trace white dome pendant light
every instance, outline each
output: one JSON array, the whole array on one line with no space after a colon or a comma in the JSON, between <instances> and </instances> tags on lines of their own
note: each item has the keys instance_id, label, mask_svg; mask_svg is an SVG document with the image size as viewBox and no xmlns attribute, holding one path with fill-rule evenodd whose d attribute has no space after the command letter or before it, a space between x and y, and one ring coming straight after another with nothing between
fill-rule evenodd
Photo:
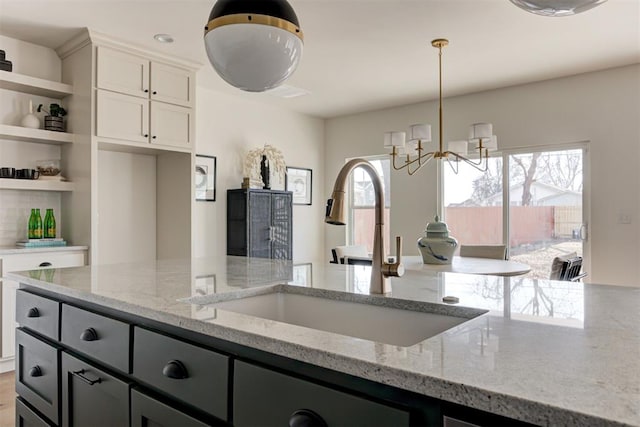
<instances>
[{"instance_id":1,"label":"white dome pendant light","mask_svg":"<svg viewBox=\"0 0 640 427\"><path fill-rule=\"evenodd\" d=\"M605 2L607 0L509 0L515 5L529 12L543 16L560 17L573 15L588 10Z\"/></svg>"},{"instance_id":2,"label":"white dome pendant light","mask_svg":"<svg viewBox=\"0 0 640 427\"><path fill-rule=\"evenodd\" d=\"M212 9L205 30L204 42L209 60L218 74L229 84L243 90L251 92L261 92L277 87L293 74L300 60L303 48L303 34L294 10L286 0L217 0Z\"/></svg>"}]
</instances>

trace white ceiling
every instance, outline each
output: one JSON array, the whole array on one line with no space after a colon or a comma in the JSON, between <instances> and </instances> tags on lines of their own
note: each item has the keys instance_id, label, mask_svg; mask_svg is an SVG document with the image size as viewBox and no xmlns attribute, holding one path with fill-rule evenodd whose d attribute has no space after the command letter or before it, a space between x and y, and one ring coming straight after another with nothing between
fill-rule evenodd
<instances>
[{"instance_id":1,"label":"white ceiling","mask_svg":"<svg viewBox=\"0 0 640 427\"><path fill-rule=\"evenodd\" d=\"M0 34L53 48L57 47L85 27L148 47L202 63L204 71L199 74L199 85L321 117L329 117L435 99L438 87L437 50L430 46L431 39L442 37L451 40L443 55L443 88L445 97L570 75L640 62L640 0L610 0L600 6L578 15L560 18L543 17L525 12L506 0L289 0L298 15L305 37L304 53L300 66L287 84L310 91L310 95L292 99L277 98L271 95L244 93L227 85L210 68L203 45L203 29L215 0L0 0ZM151 39L155 33L170 33L176 40L172 45L162 45Z\"/></svg>"}]
</instances>

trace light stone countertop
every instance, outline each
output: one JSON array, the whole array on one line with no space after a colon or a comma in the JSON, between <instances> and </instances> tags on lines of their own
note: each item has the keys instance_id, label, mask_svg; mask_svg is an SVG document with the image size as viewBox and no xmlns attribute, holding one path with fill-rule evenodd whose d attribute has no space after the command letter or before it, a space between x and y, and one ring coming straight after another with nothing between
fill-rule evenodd
<instances>
[{"instance_id":1,"label":"light stone countertop","mask_svg":"<svg viewBox=\"0 0 640 427\"><path fill-rule=\"evenodd\" d=\"M319 262L296 264L290 262L239 257L227 257L220 259L173 260L131 264L103 265L58 269L49 281L32 279L27 272L7 274L11 278L30 285L262 350L444 400L540 425L584 426L589 425L640 425L640 288L622 287L505 277L425 272L418 267L407 271L404 277L392 280L392 294L366 297L440 303L443 296L456 296L461 300L457 306L485 309L487 313L412 346L403 347L369 341L189 303L184 300L195 296L200 302L216 300L254 290L258 286L288 283L325 290L368 295L369 268Z\"/></svg>"}]
</instances>

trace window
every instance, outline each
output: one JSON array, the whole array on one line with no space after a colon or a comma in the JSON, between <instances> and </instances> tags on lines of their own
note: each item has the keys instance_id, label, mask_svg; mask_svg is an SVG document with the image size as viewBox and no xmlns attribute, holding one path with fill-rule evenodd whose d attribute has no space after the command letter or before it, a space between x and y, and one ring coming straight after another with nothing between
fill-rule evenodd
<instances>
[{"instance_id":1,"label":"window","mask_svg":"<svg viewBox=\"0 0 640 427\"><path fill-rule=\"evenodd\" d=\"M372 182L368 173L361 168L355 168L351 175L349 185L349 218L347 234L347 245L365 245L369 253L373 253L373 235L375 224L375 194ZM388 156L382 157L371 157L365 158L373 165L381 179L385 193L384 220L385 248L388 254L389 241L390 213L390 160Z\"/></svg>"},{"instance_id":2,"label":"window","mask_svg":"<svg viewBox=\"0 0 640 427\"><path fill-rule=\"evenodd\" d=\"M485 173L461 162L459 175L454 174L449 168L443 168L444 183L443 200L445 208L445 219L453 235L460 244L508 244L509 258L532 266L531 278L549 278L550 268L554 257L575 252L579 255L583 255L583 244L586 237L586 214L583 209L583 165L587 150L584 145L578 146L562 148L555 147L551 150L520 150L502 154L489 159L489 167ZM505 195L504 187L509 189Z\"/></svg>"}]
</instances>

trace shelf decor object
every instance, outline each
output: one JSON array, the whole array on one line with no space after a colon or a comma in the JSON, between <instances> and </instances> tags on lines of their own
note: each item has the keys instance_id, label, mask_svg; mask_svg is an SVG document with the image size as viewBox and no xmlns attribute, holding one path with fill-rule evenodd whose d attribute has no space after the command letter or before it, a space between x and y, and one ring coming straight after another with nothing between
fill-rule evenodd
<instances>
[{"instance_id":1,"label":"shelf decor object","mask_svg":"<svg viewBox=\"0 0 640 427\"><path fill-rule=\"evenodd\" d=\"M194 180L195 184L196 201L216 201L216 156L196 155L195 166L195 176Z\"/></svg>"},{"instance_id":2,"label":"shelf decor object","mask_svg":"<svg viewBox=\"0 0 640 427\"><path fill-rule=\"evenodd\" d=\"M476 123L471 125L469 131L469 139L465 141L457 141L449 142L448 150L443 149L443 119L442 96L442 48L448 45L448 40L440 38L432 41L432 46L438 49L439 75L439 142L437 150L426 152L423 144L431 141L431 126L427 124L415 124L410 127L410 138L405 143L406 133L398 131L384 132L384 147L392 149L391 155L393 168L397 170L406 169L409 175L413 175L432 159L446 160L454 172L458 173L458 162L462 161L482 171L487 170L488 162L488 151L497 149L497 137L493 134L492 123ZM473 144L479 156L478 160L473 160L467 157L468 144ZM399 166L396 163L398 156L405 156L404 163Z\"/></svg>"},{"instance_id":3,"label":"shelf decor object","mask_svg":"<svg viewBox=\"0 0 640 427\"><path fill-rule=\"evenodd\" d=\"M22 118L21 122L21 126L24 127L34 129L40 129L40 119L34 114L33 109L33 103L31 99L29 102L29 112Z\"/></svg>"},{"instance_id":4,"label":"shelf decor object","mask_svg":"<svg viewBox=\"0 0 640 427\"><path fill-rule=\"evenodd\" d=\"M303 45L303 35L296 13L286 0L265 0L257 1L235 0L218 0L213 7L204 30L204 43L210 61L217 73L229 84L242 90L252 92L260 92L277 87L290 77L296 69L302 55Z\"/></svg>"},{"instance_id":5,"label":"shelf decor object","mask_svg":"<svg viewBox=\"0 0 640 427\"><path fill-rule=\"evenodd\" d=\"M262 167L263 155L268 160L270 179L274 174L278 177L278 181L282 182L281 178L285 175L286 170L286 166L282 152L278 149L266 143L263 147L252 149L246 154L243 169L244 177L249 179L249 188L264 188L265 184L262 174Z\"/></svg>"},{"instance_id":6,"label":"shelf decor object","mask_svg":"<svg viewBox=\"0 0 640 427\"><path fill-rule=\"evenodd\" d=\"M553 17L558 17L569 16L586 11L599 5L605 2L607 0L509 0L515 5L528 12L539 15Z\"/></svg>"},{"instance_id":7,"label":"shelf decor object","mask_svg":"<svg viewBox=\"0 0 640 427\"><path fill-rule=\"evenodd\" d=\"M312 170L310 169L293 167L287 167L286 182L285 190L293 192L293 204L304 205L312 205Z\"/></svg>"}]
</instances>

